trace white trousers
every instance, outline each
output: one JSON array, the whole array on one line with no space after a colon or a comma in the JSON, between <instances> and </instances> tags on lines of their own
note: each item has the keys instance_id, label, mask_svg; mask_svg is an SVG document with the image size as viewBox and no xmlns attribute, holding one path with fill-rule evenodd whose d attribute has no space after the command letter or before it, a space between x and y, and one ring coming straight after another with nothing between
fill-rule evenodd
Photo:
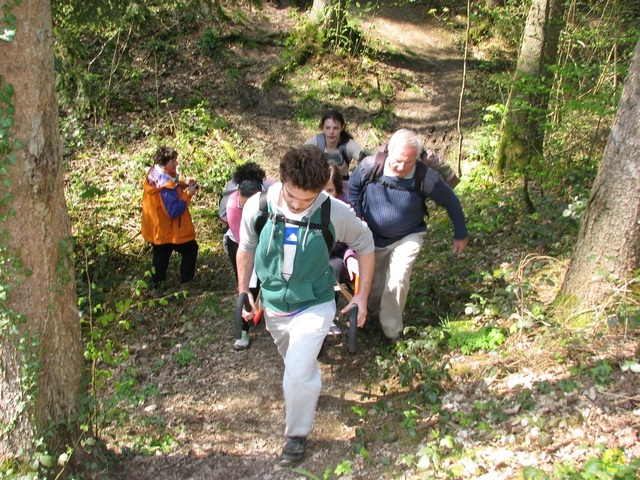
<instances>
[{"instance_id":1,"label":"white trousers","mask_svg":"<svg viewBox=\"0 0 640 480\"><path fill-rule=\"evenodd\" d=\"M317 358L336 312L335 301L331 301L311 307L295 315L289 316L276 316L273 311L265 310L265 324L272 337L285 364L283 380L283 387L286 415L286 425L285 436L290 437L305 437L309 435L313 426L314 418L322 384Z\"/></svg>"},{"instance_id":2,"label":"white trousers","mask_svg":"<svg viewBox=\"0 0 640 480\"><path fill-rule=\"evenodd\" d=\"M381 327L386 337L391 338L399 337L403 330L403 314L410 287L411 276L413 265L423 245L426 232L421 232L408 235L386 247L375 247L375 268L368 308L370 314L379 316Z\"/></svg>"}]
</instances>

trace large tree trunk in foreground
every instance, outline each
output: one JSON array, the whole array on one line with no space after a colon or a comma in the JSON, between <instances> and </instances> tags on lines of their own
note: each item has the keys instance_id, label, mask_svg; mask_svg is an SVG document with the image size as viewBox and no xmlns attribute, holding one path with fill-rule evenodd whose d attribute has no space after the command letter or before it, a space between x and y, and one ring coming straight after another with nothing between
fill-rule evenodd
<instances>
[{"instance_id":1,"label":"large tree trunk in foreground","mask_svg":"<svg viewBox=\"0 0 640 480\"><path fill-rule=\"evenodd\" d=\"M602 304L614 295L616 291L628 281L639 266L640 254L640 40L635 49L634 55L597 177L594 183L570 266L564 281L562 292L574 296L577 301L576 308L589 308Z\"/></svg>"},{"instance_id":2,"label":"large tree trunk in foreground","mask_svg":"<svg viewBox=\"0 0 640 480\"><path fill-rule=\"evenodd\" d=\"M0 338L0 423L2 430L0 441L0 460L32 453L34 440L52 432L51 442L58 441L64 430L54 428L77 411L79 388L83 362L79 320L76 304L72 242L63 185L63 172L58 127L58 114L55 87L53 41L50 2L46 0L32 0L10 10L16 18L17 32L12 42L0 41L0 73L3 77L3 86L12 85L15 92L13 97L15 126L10 132L12 138L23 143L24 147L15 151L17 156L15 165L8 165L8 173L0 171L3 193L11 192L12 198L0 204L0 217L6 218L6 223L1 223L0 251L3 273L0 279L9 289L7 300L2 302ZM6 119L10 114L3 105L2 117ZM5 166L7 158L3 153L0 162Z\"/></svg>"}]
</instances>

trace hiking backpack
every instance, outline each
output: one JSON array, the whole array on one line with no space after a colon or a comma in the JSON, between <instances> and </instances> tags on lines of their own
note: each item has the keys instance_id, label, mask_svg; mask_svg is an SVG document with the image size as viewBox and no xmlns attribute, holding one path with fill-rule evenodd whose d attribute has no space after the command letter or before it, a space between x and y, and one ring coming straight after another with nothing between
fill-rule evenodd
<instances>
[{"instance_id":1,"label":"hiking backpack","mask_svg":"<svg viewBox=\"0 0 640 480\"><path fill-rule=\"evenodd\" d=\"M238 185L231 178L227 183L220 197L219 206L219 218L224 224L228 224L227 219L226 206L229 198L232 193L238 189Z\"/></svg>"},{"instance_id":2,"label":"hiking backpack","mask_svg":"<svg viewBox=\"0 0 640 480\"><path fill-rule=\"evenodd\" d=\"M227 217L226 208L230 195L238 189L238 184L231 178L227 183L220 197L219 204L219 217L222 223L228 224ZM264 192L268 189L272 182L267 179L262 181L262 191Z\"/></svg>"},{"instance_id":3,"label":"hiking backpack","mask_svg":"<svg viewBox=\"0 0 640 480\"><path fill-rule=\"evenodd\" d=\"M316 140L317 146L325 155L330 161L338 166L344 178L349 178L349 166L350 160L346 148L346 144L338 145L338 153L332 152L325 152L326 142L325 133L316 134Z\"/></svg>"},{"instance_id":4,"label":"hiking backpack","mask_svg":"<svg viewBox=\"0 0 640 480\"><path fill-rule=\"evenodd\" d=\"M424 181L429 168L421 161L416 161L416 169L413 177L414 183L412 188L407 188L387 182L381 178L388 153L385 151L376 154L374 163L368 172L363 167L363 174L364 184L360 190L356 203L361 205L367 188L372 182L379 182L384 186L393 189L417 193L423 200L423 204L424 214L429 217L428 209L426 203L427 195L433 188L432 184L426 192Z\"/></svg>"},{"instance_id":5,"label":"hiking backpack","mask_svg":"<svg viewBox=\"0 0 640 480\"><path fill-rule=\"evenodd\" d=\"M419 160L432 169L437 171L442 176L449 186L453 189L460 183L460 179L455 172L446 162L444 158L433 150L426 149L420 154Z\"/></svg>"},{"instance_id":6,"label":"hiking backpack","mask_svg":"<svg viewBox=\"0 0 640 480\"><path fill-rule=\"evenodd\" d=\"M331 201L330 196L326 198L321 205L321 223L310 223L289 219L283 215L270 213L268 209L267 198L267 192L261 192L259 200L259 213L255 220L255 230L259 236L266 223L268 218L275 223L281 222L293 224L294 225L307 227L314 230L321 230L329 253L331 254L334 247L334 238L329 228L330 223L331 205Z\"/></svg>"}]
</instances>

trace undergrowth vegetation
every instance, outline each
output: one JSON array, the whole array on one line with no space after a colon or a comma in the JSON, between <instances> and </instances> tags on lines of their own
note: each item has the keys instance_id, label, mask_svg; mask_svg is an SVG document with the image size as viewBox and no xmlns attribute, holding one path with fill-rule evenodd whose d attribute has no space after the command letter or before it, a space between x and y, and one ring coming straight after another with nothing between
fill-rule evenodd
<instances>
[{"instance_id":1,"label":"undergrowth vegetation","mask_svg":"<svg viewBox=\"0 0 640 480\"><path fill-rule=\"evenodd\" d=\"M486 472L480 459L492 453L480 446L492 442L514 450L519 442L549 447L553 428L569 428L585 421L580 413L553 412L553 402L572 402L580 392L619 388L625 375L638 385L640 350L622 356L611 345L637 339L640 322L640 292L621 300L600 316L558 317L549 307L562 281L615 109L630 55L637 37L638 10L618 1L614 10L605 2L572 2L553 88L544 162L532 167L534 214L525 213L519 177L496 180L493 154L510 81L506 66L512 66L528 2L507 1L505 7L473 10L472 42L479 56L469 80L475 120L466 146L463 181L456 190L464 205L472 245L463 256L452 257L449 220L443 211L431 208L428 239L414 269L411 295L407 305L405 341L395 350L369 343L374 354L361 403L351 408L356 434L351 455L319 474L299 469L308 478L339 478L367 465L388 473L400 469L421 478L475 478ZM233 306L234 280L222 248L217 206L218 196L238 163L250 158L273 168L275 152L261 147L237 124L242 111L229 97L246 86L247 65L236 49L259 45L248 24L253 8L207 2L157 2L54 2L61 126L65 149L66 191L75 242L77 291L84 333L88 376L85 427L91 448L106 424L140 422L133 409L158 394L158 386L127 361L135 341L132 327L148 318L179 321L188 341L163 340L171 354L158 357L154 368L159 371L170 363L188 371L202 363L205 348L219 339L195 334L199 317L214 318ZM299 129L314 129L323 109L330 105L351 109L370 124L362 144L371 147L383 142L394 128L393 103L397 90L415 87L411 75L393 73L384 62L391 53L367 39L357 20L360 15L377 13L369 4L359 13L349 13L323 32L300 18L289 37L265 40L283 50L280 64L263 75L265 89L283 88ZM155 298L146 284L152 256L140 236L141 182L157 146L168 143L179 152L180 169L197 179L202 187L191 209L201 245L197 285L191 290L173 289ZM528 466L519 473L524 478L636 478L640 459L628 457L618 464L609 457L622 451L623 446L598 444L586 450L587 462L551 462L551 469ZM124 454L154 455L175 450L181 430L149 412L138 434L111 440ZM463 2L433 2L432 15L462 33ZM398 444L399 455L374 464L369 451L377 441ZM538 372L533 382L509 382L520 369ZM637 393L624 407L638 409ZM483 400L465 402L478 389Z\"/></svg>"}]
</instances>

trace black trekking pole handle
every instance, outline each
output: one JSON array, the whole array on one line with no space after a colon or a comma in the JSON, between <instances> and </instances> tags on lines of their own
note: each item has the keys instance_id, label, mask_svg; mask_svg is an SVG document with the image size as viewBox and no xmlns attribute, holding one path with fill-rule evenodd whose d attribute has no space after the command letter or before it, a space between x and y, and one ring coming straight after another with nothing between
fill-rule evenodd
<instances>
[{"instance_id":1,"label":"black trekking pole handle","mask_svg":"<svg viewBox=\"0 0 640 480\"><path fill-rule=\"evenodd\" d=\"M357 330L358 308L357 304L353 304L349 312L349 329L348 350L350 354L355 354L357 351Z\"/></svg>"},{"instance_id":2,"label":"black trekking pole handle","mask_svg":"<svg viewBox=\"0 0 640 480\"><path fill-rule=\"evenodd\" d=\"M240 339L242 335L243 318L242 314L245 306L249 310L251 307L249 301L248 295L245 291L239 294L236 307L235 320L235 339Z\"/></svg>"}]
</instances>

